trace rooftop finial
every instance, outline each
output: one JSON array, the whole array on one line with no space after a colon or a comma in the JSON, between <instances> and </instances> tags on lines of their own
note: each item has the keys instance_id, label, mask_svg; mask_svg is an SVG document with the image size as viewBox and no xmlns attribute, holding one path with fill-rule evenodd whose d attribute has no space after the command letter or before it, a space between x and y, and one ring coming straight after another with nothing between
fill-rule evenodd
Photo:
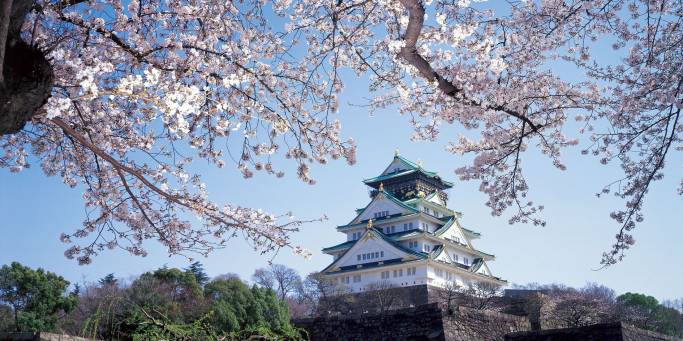
<instances>
[{"instance_id":1,"label":"rooftop finial","mask_svg":"<svg viewBox=\"0 0 683 341\"><path fill-rule=\"evenodd\" d=\"M379 192L383 192L384 191L384 187L383 183L380 183L378 190Z\"/></svg>"},{"instance_id":2,"label":"rooftop finial","mask_svg":"<svg viewBox=\"0 0 683 341\"><path fill-rule=\"evenodd\" d=\"M417 162L418 167L422 168L422 160L420 159L418 159Z\"/></svg>"},{"instance_id":3,"label":"rooftop finial","mask_svg":"<svg viewBox=\"0 0 683 341\"><path fill-rule=\"evenodd\" d=\"M396 148L395 151L395 157L396 157L400 156L400 152L398 148Z\"/></svg>"},{"instance_id":4,"label":"rooftop finial","mask_svg":"<svg viewBox=\"0 0 683 341\"><path fill-rule=\"evenodd\" d=\"M366 229L369 230L373 228L373 219L370 219L367 224Z\"/></svg>"}]
</instances>

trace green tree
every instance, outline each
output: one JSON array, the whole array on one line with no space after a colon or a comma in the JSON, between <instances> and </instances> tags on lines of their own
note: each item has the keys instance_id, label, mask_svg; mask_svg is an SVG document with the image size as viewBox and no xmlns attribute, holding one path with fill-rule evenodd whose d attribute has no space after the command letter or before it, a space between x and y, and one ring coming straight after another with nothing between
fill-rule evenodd
<instances>
[{"instance_id":1,"label":"green tree","mask_svg":"<svg viewBox=\"0 0 683 341\"><path fill-rule=\"evenodd\" d=\"M57 314L62 311L67 313L74 308L78 300L76 296L66 294L69 284L64 278L51 272L47 272L40 268L36 270L24 266L14 261L11 265L3 265L0 269L0 305L10 306L14 322L12 328L17 331L46 331L54 329L57 319Z\"/></svg>"},{"instance_id":2,"label":"green tree","mask_svg":"<svg viewBox=\"0 0 683 341\"><path fill-rule=\"evenodd\" d=\"M290 337L294 335L294 329L290 323L286 304L278 298L273 290L254 286L250 288L240 280L236 278L213 280L205 286L205 296L210 302L210 306L213 313L213 324L216 329L229 333L237 333L243 331L268 330L278 335Z\"/></svg>"},{"instance_id":3,"label":"green tree","mask_svg":"<svg viewBox=\"0 0 683 341\"><path fill-rule=\"evenodd\" d=\"M102 287L111 286L117 285L118 280L115 278L114 273L110 273L105 276L106 277L101 278L98 282Z\"/></svg>"},{"instance_id":4,"label":"green tree","mask_svg":"<svg viewBox=\"0 0 683 341\"><path fill-rule=\"evenodd\" d=\"M674 336L683 336L683 317L681 313L675 309L661 305L655 297L642 294L629 292L619 296L617 300L620 306L621 315L622 319L626 321L642 328Z\"/></svg>"},{"instance_id":5,"label":"green tree","mask_svg":"<svg viewBox=\"0 0 683 341\"><path fill-rule=\"evenodd\" d=\"M193 274L195 278L197 283L201 286L203 286L208 282L209 278L204 269L203 265L198 261L197 261L193 263L186 269L185 268L186 272Z\"/></svg>"}]
</instances>

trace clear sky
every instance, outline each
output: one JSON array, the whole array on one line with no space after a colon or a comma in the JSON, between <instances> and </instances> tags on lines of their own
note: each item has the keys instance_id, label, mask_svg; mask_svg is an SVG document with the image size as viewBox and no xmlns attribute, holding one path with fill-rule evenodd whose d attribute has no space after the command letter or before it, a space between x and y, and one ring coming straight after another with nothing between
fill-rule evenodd
<instances>
[{"instance_id":1,"label":"clear sky","mask_svg":"<svg viewBox=\"0 0 683 341\"><path fill-rule=\"evenodd\" d=\"M314 169L312 174L318 182L312 187L296 179L294 163L279 163L288 169L286 178L279 179L259 173L246 181L235 168L218 169L197 164L197 169L203 176L213 201L260 208L273 213L293 212L298 218L314 218L326 214L330 220L305 226L293 236L293 242L313 251L313 258L307 261L284 250L273 261L297 269L302 275L324 268L332 258L319 252L321 248L342 242L345 236L334 229L352 219L356 208L364 207L370 200L362 179L378 175L392 159L397 147L403 156L414 161L421 159L426 169L439 172L442 177L456 183L450 191L450 208L463 213L462 225L481 233L483 238L473 241L476 247L497 257L489 266L494 274L516 284L557 282L579 287L590 281L605 284L620 293L629 291L649 294L661 299L683 297L683 224L680 217L683 207L683 199L674 192L681 176L681 157L669 161L664 180L654 183L643 208L647 219L633 232L637 243L622 263L597 271L602 252L609 249L618 227L608 213L624 203L611 197L596 198L595 194L607 183L622 175L618 166L601 166L595 158L580 155L581 146L565 150L566 171L559 171L545 158L531 150L524 154L524 166L531 188L531 199L544 204L548 226L508 225L506 217L493 217L485 205L486 197L477 190L479 183L459 181L452 170L467 164L468 158L447 153L443 147L448 140L454 140L463 132L460 126L444 126L440 141L415 143L410 141L411 128L406 117L389 108L371 117L365 108L349 104L362 104L369 95L367 81L347 74L340 112L337 116L342 122L344 136L352 136L358 144L358 163L352 167L339 160ZM74 282L94 281L109 273L125 279L164 265L186 267L189 261L181 257L170 257L154 242L148 243L150 254L145 258L135 257L120 251L107 252L96 258L91 265L82 266L62 256L66 246L57 240L61 231L71 232L81 224L84 214L81 197L82 189L72 189L62 184L59 177L46 178L35 160L34 166L16 175L0 168L0 265L16 261L32 267L41 267L59 274ZM200 259L210 276L232 272L248 280L256 268L266 266L270 257L257 255L243 239L233 239L226 248ZM577 77L574 69L558 70L562 76Z\"/></svg>"}]
</instances>

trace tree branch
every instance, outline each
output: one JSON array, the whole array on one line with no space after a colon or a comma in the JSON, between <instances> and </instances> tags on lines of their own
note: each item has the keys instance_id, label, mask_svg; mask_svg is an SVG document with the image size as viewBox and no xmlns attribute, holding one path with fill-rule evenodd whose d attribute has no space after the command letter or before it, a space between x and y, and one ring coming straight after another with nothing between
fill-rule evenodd
<instances>
[{"instance_id":1,"label":"tree branch","mask_svg":"<svg viewBox=\"0 0 683 341\"><path fill-rule=\"evenodd\" d=\"M424 22L425 11L420 0L400 0L401 4L409 11L409 21L404 36L405 46L402 47L399 54L407 63L415 67L425 79L431 82L437 82L439 89L450 97L463 100L466 104L503 112L520 120L527 124L536 133L541 126L534 124L525 114L509 109L502 105L488 106L490 105L483 105L475 100L466 97L463 90L441 76L417 50L417 44Z\"/></svg>"}]
</instances>

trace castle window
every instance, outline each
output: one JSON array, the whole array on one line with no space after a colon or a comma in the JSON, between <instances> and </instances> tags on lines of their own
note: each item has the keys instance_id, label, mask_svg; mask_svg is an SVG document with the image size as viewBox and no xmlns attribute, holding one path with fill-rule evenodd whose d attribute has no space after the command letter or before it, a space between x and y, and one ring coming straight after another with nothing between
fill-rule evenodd
<instances>
[{"instance_id":1,"label":"castle window","mask_svg":"<svg viewBox=\"0 0 683 341\"><path fill-rule=\"evenodd\" d=\"M381 218L385 217L389 215L389 211L382 211L378 212L375 212L374 214L374 218Z\"/></svg>"},{"instance_id":2,"label":"castle window","mask_svg":"<svg viewBox=\"0 0 683 341\"><path fill-rule=\"evenodd\" d=\"M401 277L403 276L403 269L399 269L398 272L398 276Z\"/></svg>"},{"instance_id":3,"label":"castle window","mask_svg":"<svg viewBox=\"0 0 683 341\"><path fill-rule=\"evenodd\" d=\"M464 263L465 265L469 265L469 261L468 257L464 257Z\"/></svg>"},{"instance_id":4,"label":"castle window","mask_svg":"<svg viewBox=\"0 0 683 341\"><path fill-rule=\"evenodd\" d=\"M374 255L375 253L375 257L373 258L379 258L379 252L375 252Z\"/></svg>"},{"instance_id":5,"label":"castle window","mask_svg":"<svg viewBox=\"0 0 683 341\"><path fill-rule=\"evenodd\" d=\"M409 224L405 223L403 225L403 231L407 231L408 229L408 225Z\"/></svg>"},{"instance_id":6,"label":"castle window","mask_svg":"<svg viewBox=\"0 0 683 341\"><path fill-rule=\"evenodd\" d=\"M407 276L414 276L416 273L416 269L415 267L411 267L407 269Z\"/></svg>"},{"instance_id":7,"label":"castle window","mask_svg":"<svg viewBox=\"0 0 683 341\"><path fill-rule=\"evenodd\" d=\"M384 252L382 251L380 251L380 257L384 258L382 257L384 257Z\"/></svg>"},{"instance_id":8,"label":"castle window","mask_svg":"<svg viewBox=\"0 0 683 341\"><path fill-rule=\"evenodd\" d=\"M395 227L393 224L391 227L391 233L395 233Z\"/></svg>"},{"instance_id":9,"label":"castle window","mask_svg":"<svg viewBox=\"0 0 683 341\"><path fill-rule=\"evenodd\" d=\"M413 229L413 224L411 221L409 224L409 229Z\"/></svg>"},{"instance_id":10,"label":"castle window","mask_svg":"<svg viewBox=\"0 0 683 341\"><path fill-rule=\"evenodd\" d=\"M410 241L409 244L409 248L413 249L416 248L417 248L418 244L418 242L416 241Z\"/></svg>"},{"instance_id":11,"label":"castle window","mask_svg":"<svg viewBox=\"0 0 683 341\"><path fill-rule=\"evenodd\" d=\"M389 277L389 271L384 271L382 272L381 273L381 278L384 279L388 279Z\"/></svg>"},{"instance_id":12,"label":"castle window","mask_svg":"<svg viewBox=\"0 0 683 341\"><path fill-rule=\"evenodd\" d=\"M455 262L459 262L459 256L456 254L454 258Z\"/></svg>"},{"instance_id":13,"label":"castle window","mask_svg":"<svg viewBox=\"0 0 683 341\"><path fill-rule=\"evenodd\" d=\"M353 282L356 283L360 282L361 280L361 275L354 275L353 278Z\"/></svg>"},{"instance_id":14,"label":"castle window","mask_svg":"<svg viewBox=\"0 0 683 341\"><path fill-rule=\"evenodd\" d=\"M366 254L363 254L362 256L362 260L366 260Z\"/></svg>"},{"instance_id":15,"label":"castle window","mask_svg":"<svg viewBox=\"0 0 683 341\"><path fill-rule=\"evenodd\" d=\"M361 255L357 255L357 261L361 261Z\"/></svg>"}]
</instances>

